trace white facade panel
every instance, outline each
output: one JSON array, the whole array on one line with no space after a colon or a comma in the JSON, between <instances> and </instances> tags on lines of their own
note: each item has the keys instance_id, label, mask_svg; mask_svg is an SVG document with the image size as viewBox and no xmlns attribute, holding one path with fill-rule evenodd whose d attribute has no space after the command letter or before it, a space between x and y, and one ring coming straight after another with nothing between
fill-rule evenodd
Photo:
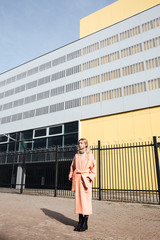
<instances>
[{"instance_id":1,"label":"white facade panel","mask_svg":"<svg viewBox=\"0 0 160 240\"><path fill-rule=\"evenodd\" d=\"M0 133L8 133L68 122L95 117L113 114L121 112L156 106L160 104L159 92L160 88L160 58L160 4L150 9L95 33L53 51L4 73L0 75Z\"/></svg>"}]
</instances>

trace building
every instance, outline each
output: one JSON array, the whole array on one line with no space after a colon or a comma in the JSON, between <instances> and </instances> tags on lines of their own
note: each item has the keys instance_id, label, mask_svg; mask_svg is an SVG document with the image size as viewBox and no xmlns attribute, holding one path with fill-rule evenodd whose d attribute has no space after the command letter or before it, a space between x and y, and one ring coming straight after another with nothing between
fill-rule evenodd
<instances>
[{"instance_id":1,"label":"building","mask_svg":"<svg viewBox=\"0 0 160 240\"><path fill-rule=\"evenodd\" d=\"M83 136L89 139L90 145L96 145L98 140L101 140L102 144L133 141L144 139L150 139L153 135L160 136L160 128L159 124L160 114L160 6L160 0L150 1L130 1L120 0L115 2L111 5L81 20L80 33L81 38L76 41L23 64L0 75L0 152L9 152L15 150L15 142L13 139L17 138L19 142L16 146L17 151L22 150L21 142L25 140L26 149L49 148L55 145L67 145L76 144L79 137ZM128 1L131 5L127 5Z\"/></svg>"}]
</instances>

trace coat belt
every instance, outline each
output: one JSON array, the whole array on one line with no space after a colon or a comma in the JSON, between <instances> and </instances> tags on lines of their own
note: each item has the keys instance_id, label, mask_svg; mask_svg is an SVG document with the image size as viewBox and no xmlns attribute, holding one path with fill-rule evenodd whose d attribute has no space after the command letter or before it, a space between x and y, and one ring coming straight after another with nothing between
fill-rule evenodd
<instances>
[{"instance_id":1,"label":"coat belt","mask_svg":"<svg viewBox=\"0 0 160 240\"><path fill-rule=\"evenodd\" d=\"M89 175L89 171L86 171L76 170L76 174L81 174L82 180L83 180L83 184L86 189L88 189L89 185L88 187L89 181L88 177Z\"/></svg>"}]
</instances>

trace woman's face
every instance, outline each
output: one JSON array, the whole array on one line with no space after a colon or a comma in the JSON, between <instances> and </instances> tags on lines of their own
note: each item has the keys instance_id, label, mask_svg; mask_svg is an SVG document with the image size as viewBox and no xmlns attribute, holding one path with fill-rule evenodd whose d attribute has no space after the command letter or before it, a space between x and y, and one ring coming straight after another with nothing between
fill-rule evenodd
<instances>
[{"instance_id":1,"label":"woman's face","mask_svg":"<svg viewBox=\"0 0 160 240\"><path fill-rule=\"evenodd\" d=\"M87 145L83 142L85 141L80 140L78 144L80 150L84 149L86 146Z\"/></svg>"}]
</instances>

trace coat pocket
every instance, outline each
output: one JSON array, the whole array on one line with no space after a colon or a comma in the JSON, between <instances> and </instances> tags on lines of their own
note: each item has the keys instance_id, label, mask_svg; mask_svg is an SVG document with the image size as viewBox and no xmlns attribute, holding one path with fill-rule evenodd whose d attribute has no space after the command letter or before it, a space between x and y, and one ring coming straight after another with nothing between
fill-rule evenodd
<instances>
[{"instance_id":1,"label":"coat pocket","mask_svg":"<svg viewBox=\"0 0 160 240\"><path fill-rule=\"evenodd\" d=\"M82 182L84 189L84 190L88 192L90 190L91 186L91 182L88 177L88 174L82 174Z\"/></svg>"}]
</instances>

